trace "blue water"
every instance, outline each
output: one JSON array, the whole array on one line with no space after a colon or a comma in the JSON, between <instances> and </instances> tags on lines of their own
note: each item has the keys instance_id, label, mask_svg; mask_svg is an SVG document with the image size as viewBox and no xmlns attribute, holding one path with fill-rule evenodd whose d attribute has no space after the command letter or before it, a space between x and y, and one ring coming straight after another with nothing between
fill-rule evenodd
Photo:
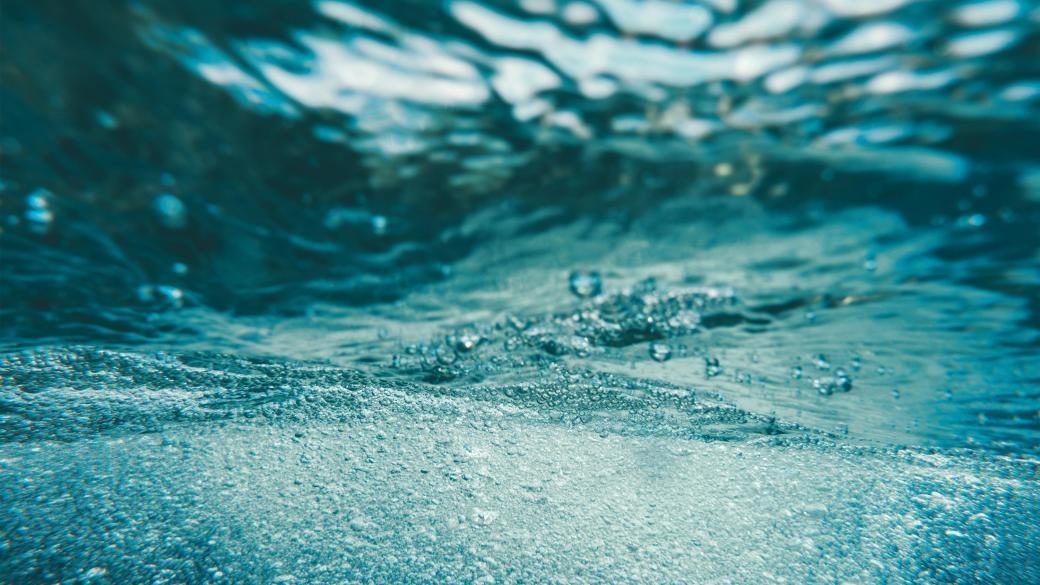
<instances>
[{"instance_id":1,"label":"blue water","mask_svg":"<svg viewBox=\"0 0 1040 585\"><path fill-rule=\"evenodd\" d=\"M1022 0L618 0L221 2L155 0L76 2L6 1L0 16L0 583L1040 583L1040 3Z\"/></svg>"}]
</instances>

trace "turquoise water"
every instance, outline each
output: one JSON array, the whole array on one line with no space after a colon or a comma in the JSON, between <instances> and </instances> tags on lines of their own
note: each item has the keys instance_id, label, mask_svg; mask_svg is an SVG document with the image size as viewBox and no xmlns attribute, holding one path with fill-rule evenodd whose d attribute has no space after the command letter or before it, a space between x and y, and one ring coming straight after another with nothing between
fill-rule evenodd
<instances>
[{"instance_id":1,"label":"turquoise water","mask_svg":"<svg viewBox=\"0 0 1040 585\"><path fill-rule=\"evenodd\" d=\"M814 0L581 0L214 3L152 0L104 3L8 2L0 18L0 583L1028 583L1040 581L1040 83L1040 5L1026 1Z\"/></svg>"}]
</instances>

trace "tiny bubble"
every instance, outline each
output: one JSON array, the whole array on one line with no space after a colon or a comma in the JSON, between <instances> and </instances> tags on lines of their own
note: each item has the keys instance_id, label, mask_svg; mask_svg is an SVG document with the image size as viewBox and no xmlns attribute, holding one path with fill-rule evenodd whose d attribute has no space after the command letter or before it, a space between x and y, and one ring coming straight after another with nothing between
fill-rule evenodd
<instances>
[{"instance_id":1,"label":"tiny bubble","mask_svg":"<svg viewBox=\"0 0 1040 585\"><path fill-rule=\"evenodd\" d=\"M376 235L384 235L386 232L388 224L388 221L386 217L381 215L376 215L371 218L371 223L373 231Z\"/></svg>"},{"instance_id":2,"label":"tiny bubble","mask_svg":"<svg viewBox=\"0 0 1040 585\"><path fill-rule=\"evenodd\" d=\"M471 332L465 332L454 338L454 348L456 352L463 353L473 350L480 342L481 338L478 334Z\"/></svg>"},{"instance_id":3,"label":"tiny bubble","mask_svg":"<svg viewBox=\"0 0 1040 585\"><path fill-rule=\"evenodd\" d=\"M717 376L723 372L718 358L711 357L713 358L705 358L705 376L708 378L712 378Z\"/></svg>"},{"instance_id":4,"label":"tiny bubble","mask_svg":"<svg viewBox=\"0 0 1040 585\"><path fill-rule=\"evenodd\" d=\"M654 361L661 362L668 361L672 356L672 349L667 343L659 342L652 342L649 347L649 354Z\"/></svg>"},{"instance_id":5,"label":"tiny bubble","mask_svg":"<svg viewBox=\"0 0 1040 585\"><path fill-rule=\"evenodd\" d=\"M187 223L187 210L184 204L178 197L168 193L159 195L153 202L153 209L162 225L171 229L180 229L185 227Z\"/></svg>"},{"instance_id":6,"label":"tiny bubble","mask_svg":"<svg viewBox=\"0 0 1040 585\"><path fill-rule=\"evenodd\" d=\"M569 287L571 292L576 296L582 298L586 298L598 295L602 289L602 281L599 273L594 271L589 272L581 271L573 271L569 277Z\"/></svg>"},{"instance_id":7,"label":"tiny bubble","mask_svg":"<svg viewBox=\"0 0 1040 585\"><path fill-rule=\"evenodd\" d=\"M109 113L103 110L97 110L94 117L99 126L108 130L112 130L118 126L118 121Z\"/></svg>"}]
</instances>

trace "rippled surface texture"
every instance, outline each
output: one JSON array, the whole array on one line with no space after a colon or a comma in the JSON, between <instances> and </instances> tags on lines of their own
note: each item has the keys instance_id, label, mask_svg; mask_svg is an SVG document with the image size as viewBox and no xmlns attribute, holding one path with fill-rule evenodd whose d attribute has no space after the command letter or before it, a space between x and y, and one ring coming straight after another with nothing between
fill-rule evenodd
<instances>
[{"instance_id":1,"label":"rippled surface texture","mask_svg":"<svg viewBox=\"0 0 1040 585\"><path fill-rule=\"evenodd\" d=\"M216 2L173 0L5 3L0 22L0 583L1036 583L1040 576L1040 4L1023 0L623 0Z\"/></svg>"}]
</instances>

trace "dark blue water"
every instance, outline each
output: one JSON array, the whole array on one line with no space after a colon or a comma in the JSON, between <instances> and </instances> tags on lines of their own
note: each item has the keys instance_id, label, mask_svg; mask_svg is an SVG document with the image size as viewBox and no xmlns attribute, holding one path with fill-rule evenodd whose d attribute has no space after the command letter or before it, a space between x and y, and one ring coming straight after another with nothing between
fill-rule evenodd
<instances>
[{"instance_id":1,"label":"dark blue water","mask_svg":"<svg viewBox=\"0 0 1040 585\"><path fill-rule=\"evenodd\" d=\"M111 1L98 2L6 1L0 15L0 583L1029 583L1040 578L1040 3L1014 0L702 0L291 2Z\"/></svg>"}]
</instances>

